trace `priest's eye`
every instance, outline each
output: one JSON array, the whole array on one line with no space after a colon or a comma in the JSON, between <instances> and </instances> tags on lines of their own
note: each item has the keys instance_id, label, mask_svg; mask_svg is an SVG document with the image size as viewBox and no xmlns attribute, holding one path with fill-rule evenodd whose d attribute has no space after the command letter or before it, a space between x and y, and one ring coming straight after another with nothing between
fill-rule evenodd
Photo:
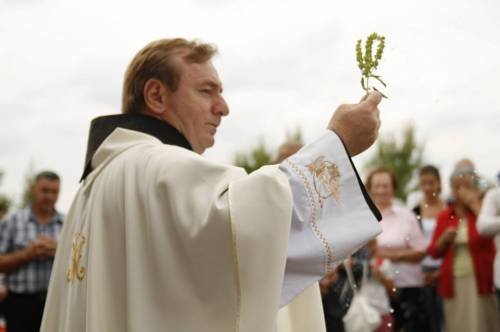
<instances>
[{"instance_id":1,"label":"priest's eye","mask_svg":"<svg viewBox=\"0 0 500 332\"><path fill-rule=\"evenodd\" d=\"M200 92L206 95L211 95L212 91L211 89L201 89Z\"/></svg>"}]
</instances>

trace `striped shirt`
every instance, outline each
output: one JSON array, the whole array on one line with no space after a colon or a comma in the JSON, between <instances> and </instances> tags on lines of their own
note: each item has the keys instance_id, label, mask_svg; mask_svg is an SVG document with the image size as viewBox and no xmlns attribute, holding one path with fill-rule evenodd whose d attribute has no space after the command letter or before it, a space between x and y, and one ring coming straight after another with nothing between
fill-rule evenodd
<instances>
[{"instance_id":1,"label":"striped shirt","mask_svg":"<svg viewBox=\"0 0 500 332\"><path fill-rule=\"evenodd\" d=\"M0 254L6 254L16 252L21 250L40 235L44 235L53 239L57 239L62 227L63 219L63 215L56 211L52 218L45 224L38 222L36 217L32 212L30 206L15 213L5 220L0 223ZM4 281L7 288L11 291L18 293L31 293L47 291L53 262L53 257L45 260L34 260L24 265L18 269L7 273Z\"/></svg>"}]
</instances>

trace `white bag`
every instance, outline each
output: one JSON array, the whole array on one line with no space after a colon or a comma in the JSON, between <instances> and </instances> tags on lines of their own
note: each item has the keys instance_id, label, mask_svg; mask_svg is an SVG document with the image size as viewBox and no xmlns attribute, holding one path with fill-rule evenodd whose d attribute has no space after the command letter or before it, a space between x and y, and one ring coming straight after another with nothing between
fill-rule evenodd
<instances>
[{"instance_id":1,"label":"white bag","mask_svg":"<svg viewBox=\"0 0 500 332\"><path fill-rule=\"evenodd\" d=\"M348 281L354 293L354 295L349 308L343 319L344 327L346 332L373 332L381 325L381 317L379 313L369 302L365 295L356 288L353 274L349 264L343 263L348 277ZM363 265L363 274L361 286L366 283L368 270L366 262Z\"/></svg>"}]
</instances>

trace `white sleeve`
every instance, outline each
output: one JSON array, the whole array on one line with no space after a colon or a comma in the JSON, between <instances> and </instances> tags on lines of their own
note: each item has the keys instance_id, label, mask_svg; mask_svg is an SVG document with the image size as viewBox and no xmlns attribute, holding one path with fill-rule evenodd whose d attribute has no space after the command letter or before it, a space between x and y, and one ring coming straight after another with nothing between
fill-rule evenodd
<instances>
[{"instance_id":1,"label":"white sleeve","mask_svg":"<svg viewBox=\"0 0 500 332\"><path fill-rule=\"evenodd\" d=\"M280 306L284 306L303 291L331 271L345 259L382 231L376 219L381 220L380 214L370 199L340 138L332 131L328 130L320 139L306 146L283 162L279 168L288 176L294 204L283 287Z\"/></svg>"},{"instance_id":2,"label":"white sleeve","mask_svg":"<svg viewBox=\"0 0 500 332\"><path fill-rule=\"evenodd\" d=\"M500 233L500 188L489 190L484 198L480 213L478 217L477 227L480 234L488 236L494 235Z\"/></svg>"}]
</instances>

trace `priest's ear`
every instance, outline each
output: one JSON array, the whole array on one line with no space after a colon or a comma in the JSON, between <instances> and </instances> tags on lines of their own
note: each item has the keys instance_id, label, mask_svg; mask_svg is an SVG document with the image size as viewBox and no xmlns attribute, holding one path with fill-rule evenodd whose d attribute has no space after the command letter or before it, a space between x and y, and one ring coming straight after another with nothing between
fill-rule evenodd
<instances>
[{"instance_id":1,"label":"priest's ear","mask_svg":"<svg viewBox=\"0 0 500 332\"><path fill-rule=\"evenodd\" d=\"M169 97L169 90L166 85L157 79L148 79L144 85L143 92L146 109L146 113L151 113L154 115L161 115L168 109Z\"/></svg>"}]
</instances>

